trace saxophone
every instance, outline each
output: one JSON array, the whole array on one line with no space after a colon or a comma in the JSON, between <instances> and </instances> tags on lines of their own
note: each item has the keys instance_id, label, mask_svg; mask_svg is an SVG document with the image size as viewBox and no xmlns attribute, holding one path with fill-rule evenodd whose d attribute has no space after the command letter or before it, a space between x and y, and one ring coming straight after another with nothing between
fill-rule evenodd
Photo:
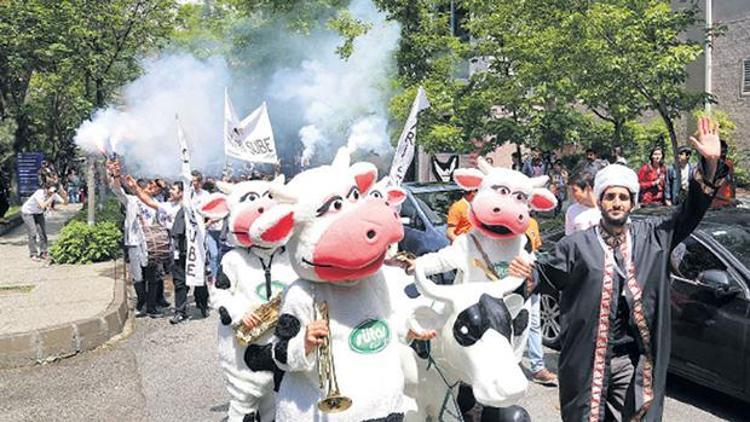
<instances>
[{"instance_id":1,"label":"saxophone","mask_svg":"<svg viewBox=\"0 0 750 422\"><path fill-rule=\"evenodd\" d=\"M253 343L270 330L274 328L278 321L282 296L283 292L279 292L267 302L260 305L252 313L261 323L252 328L248 328L241 322L235 329L235 335L238 341L243 345L248 345Z\"/></svg>"}]
</instances>

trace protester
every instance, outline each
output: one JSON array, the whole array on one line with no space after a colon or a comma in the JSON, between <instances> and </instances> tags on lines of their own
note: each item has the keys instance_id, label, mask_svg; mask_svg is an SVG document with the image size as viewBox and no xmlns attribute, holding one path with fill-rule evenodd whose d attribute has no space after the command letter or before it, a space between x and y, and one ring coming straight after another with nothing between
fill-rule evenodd
<instances>
[{"instance_id":1,"label":"protester","mask_svg":"<svg viewBox=\"0 0 750 422\"><path fill-rule=\"evenodd\" d=\"M49 186L37 189L32 196L27 199L22 206L21 213L27 232L29 253L32 260L36 261L48 259L46 226L45 219L45 212L52 207L55 202L65 203L67 200L67 194L63 191L59 192L63 195L58 195L56 186Z\"/></svg>"},{"instance_id":2,"label":"protester","mask_svg":"<svg viewBox=\"0 0 750 422\"><path fill-rule=\"evenodd\" d=\"M555 210L555 216L558 215L562 208L563 203L567 198L567 188L569 175L566 169L565 169L561 160L556 160L553 165L548 175L550 180L549 181L550 189L557 198L558 204Z\"/></svg>"},{"instance_id":3,"label":"protester","mask_svg":"<svg viewBox=\"0 0 750 422\"><path fill-rule=\"evenodd\" d=\"M676 164L671 164L668 169L665 196L665 204L669 206L672 205L677 205L683 201L687 195L690 180L692 179L692 174L694 167L690 162L691 151L690 147L683 145L678 148L678 163L680 175L678 179Z\"/></svg>"},{"instance_id":4,"label":"protester","mask_svg":"<svg viewBox=\"0 0 750 422\"><path fill-rule=\"evenodd\" d=\"M41 186L55 186L59 184L59 176L54 166L51 162L47 160L43 160L40 168L38 171L38 178Z\"/></svg>"},{"instance_id":5,"label":"protester","mask_svg":"<svg viewBox=\"0 0 750 422\"><path fill-rule=\"evenodd\" d=\"M124 243L129 258L128 267L133 279L133 285L137 295L136 312L136 317L148 316L153 318L157 318L165 316L156 308L160 301L159 288L159 270L157 265L148 262L148 253L143 225L149 225L154 224L157 212L145 204L134 195L125 193L122 185L119 161L108 161L107 166L110 179L110 187L122 205L126 208L124 226ZM159 186L139 178L136 185L150 196L156 195Z\"/></svg>"},{"instance_id":6,"label":"protester","mask_svg":"<svg viewBox=\"0 0 750 422\"><path fill-rule=\"evenodd\" d=\"M583 170L595 175L598 171L607 166L607 162L599 158L597 152L591 148L586 149L586 160L582 169Z\"/></svg>"},{"instance_id":7,"label":"protester","mask_svg":"<svg viewBox=\"0 0 750 422\"><path fill-rule=\"evenodd\" d=\"M728 151L728 144L722 140L721 143L721 158L726 163L728 171L724 182L719 189L711 205L711 208L719 208L736 205L736 187L734 175L734 168L733 161L727 157Z\"/></svg>"},{"instance_id":8,"label":"protester","mask_svg":"<svg viewBox=\"0 0 750 422\"><path fill-rule=\"evenodd\" d=\"M560 290L561 346L559 364L560 408L563 421L638 420L659 421L662 414L671 338L669 260L671 249L690 235L705 214L726 170L720 159L720 145L717 128L707 117L699 120L699 139L691 138L692 145L703 157L690 185L687 199L668 216L630 222L629 216L637 204L639 184L636 173L624 166L614 165L600 171L595 177L595 193L602 216L601 225L565 237L557 243L554 254L550 259L539 259L534 268L523 258L514 259L509 269L512 275L531 278L536 284L544 280Z\"/></svg>"},{"instance_id":9,"label":"protester","mask_svg":"<svg viewBox=\"0 0 750 422\"><path fill-rule=\"evenodd\" d=\"M523 169L523 173L530 177L535 177L542 176L547 174L547 166L542 156L542 151L538 147L532 148L532 155L524 164Z\"/></svg>"},{"instance_id":10,"label":"protester","mask_svg":"<svg viewBox=\"0 0 750 422\"><path fill-rule=\"evenodd\" d=\"M638 179L640 187L640 201L642 206L660 206L665 205L665 190L667 173L667 169L663 162L663 151L661 147L657 146L652 149L649 155L649 162L643 164L638 173Z\"/></svg>"},{"instance_id":11,"label":"protester","mask_svg":"<svg viewBox=\"0 0 750 422\"><path fill-rule=\"evenodd\" d=\"M70 203L80 203L80 198L79 191L81 182L79 177L75 169L71 168L68 173L67 178L67 190Z\"/></svg>"},{"instance_id":12,"label":"protester","mask_svg":"<svg viewBox=\"0 0 750 422\"><path fill-rule=\"evenodd\" d=\"M569 235L576 231L584 230L598 224L601 218L601 214L596 204L596 198L594 194L594 176L585 170L576 174L570 181L570 185L571 195L574 201L567 209L565 217L565 234Z\"/></svg>"},{"instance_id":13,"label":"protester","mask_svg":"<svg viewBox=\"0 0 750 422\"><path fill-rule=\"evenodd\" d=\"M9 187L8 182L2 169L0 169L0 224L4 224L8 222L4 217L10 206L9 201Z\"/></svg>"},{"instance_id":14,"label":"protester","mask_svg":"<svg viewBox=\"0 0 750 422\"><path fill-rule=\"evenodd\" d=\"M544 352L541 331L540 304L540 296L537 292L530 296L531 306L531 310L530 315L527 353L529 361L529 369L532 381L536 382L543 385L555 385L557 382L557 376L546 367L544 359ZM535 218L529 218L529 226L526 233L533 252L537 252L542 245L542 240L539 228L539 224Z\"/></svg>"},{"instance_id":15,"label":"protester","mask_svg":"<svg viewBox=\"0 0 750 422\"><path fill-rule=\"evenodd\" d=\"M610 159L610 163L613 164L627 165L627 160L623 155L622 147L618 146L614 146L616 147L613 147L612 152Z\"/></svg>"},{"instance_id":16,"label":"protester","mask_svg":"<svg viewBox=\"0 0 750 422\"><path fill-rule=\"evenodd\" d=\"M451 243L460 235L468 232L472 229L472 225L469 219L469 204L476 194L475 190L471 191L464 191L462 198L452 204L448 210L447 219L447 226L446 235Z\"/></svg>"},{"instance_id":17,"label":"protester","mask_svg":"<svg viewBox=\"0 0 750 422\"><path fill-rule=\"evenodd\" d=\"M511 170L515 170L521 172L523 168L523 162L521 156L519 152L515 152L511 154L512 160Z\"/></svg>"}]
</instances>

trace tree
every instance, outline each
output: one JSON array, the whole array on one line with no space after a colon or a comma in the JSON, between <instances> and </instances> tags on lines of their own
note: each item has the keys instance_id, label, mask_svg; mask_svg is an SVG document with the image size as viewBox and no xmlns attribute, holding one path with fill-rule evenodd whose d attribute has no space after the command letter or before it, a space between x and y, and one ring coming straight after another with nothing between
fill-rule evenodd
<instances>
[{"instance_id":1,"label":"tree","mask_svg":"<svg viewBox=\"0 0 750 422\"><path fill-rule=\"evenodd\" d=\"M136 76L140 69L138 60L160 45L172 30L174 2L170 0L120 0L105 2L82 0L60 2L51 7L49 2L38 0L0 2L0 120L13 119L15 128L13 151L18 152L32 148L41 150L64 166L76 153L72 138L75 130L95 108L102 107L111 100L119 87Z\"/></svg>"}]
</instances>

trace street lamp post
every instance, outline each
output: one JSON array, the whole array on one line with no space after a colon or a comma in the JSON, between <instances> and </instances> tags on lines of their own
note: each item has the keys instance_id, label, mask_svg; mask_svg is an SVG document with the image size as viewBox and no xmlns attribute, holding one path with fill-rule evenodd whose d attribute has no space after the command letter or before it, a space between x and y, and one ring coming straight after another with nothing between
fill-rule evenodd
<instances>
[{"instance_id":1,"label":"street lamp post","mask_svg":"<svg viewBox=\"0 0 750 422\"><path fill-rule=\"evenodd\" d=\"M706 0L705 5L705 43L704 48L705 64L704 75L705 73L704 89L705 93L710 95L712 92L712 42L713 38L712 29L712 0ZM705 100L705 112L710 114L711 108L711 100Z\"/></svg>"}]
</instances>

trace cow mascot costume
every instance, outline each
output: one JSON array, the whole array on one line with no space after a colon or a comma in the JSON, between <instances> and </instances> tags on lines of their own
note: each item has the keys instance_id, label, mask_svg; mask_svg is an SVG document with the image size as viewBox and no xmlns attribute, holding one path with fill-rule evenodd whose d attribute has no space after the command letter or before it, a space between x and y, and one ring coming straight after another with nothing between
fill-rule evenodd
<instances>
[{"instance_id":1,"label":"cow mascot costume","mask_svg":"<svg viewBox=\"0 0 750 422\"><path fill-rule=\"evenodd\" d=\"M478 191L470 205L469 218L473 226L471 231L456 238L450 246L417 259L415 269L417 286L426 299L434 300L433 305L418 309L412 322L413 330L436 329L440 334L432 343L430 358L445 373L440 377L455 383L461 381L472 386L474 396L482 405L499 407L515 404L525 393L527 381L519 365L527 342L527 332L530 304L521 279L507 276L508 264L518 255L533 259L525 234L529 224L529 209L543 211L554 209L557 203L553 194L545 188L547 177L530 178L517 171L493 167L480 157L477 169L459 169L454 172L454 181L464 189ZM425 384L418 399L421 413L432 416L441 410L435 396L446 396L430 389L438 388L445 391L444 382L430 380L428 363L420 363L420 385ZM499 420L523 420L528 417L524 410L514 406L509 409L485 409L485 415L496 413ZM454 286L439 286L429 281L426 276L457 270Z\"/></svg>"},{"instance_id":2,"label":"cow mascot costume","mask_svg":"<svg viewBox=\"0 0 750 422\"><path fill-rule=\"evenodd\" d=\"M234 184L220 184L220 188L226 195L214 195L203 203L201 213L211 219L220 219L229 215L228 224L230 239L234 249L225 254L221 262L221 270L215 286L211 292L211 305L220 315L218 334L219 361L226 380L231 399L228 414L228 420L249 422L272 421L274 417L274 383L280 381L281 372L274 366L271 354L271 342L273 335L273 326L283 290L297 278L291 267L284 246L289 234L277 235L261 225L257 218L274 207L275 201L269 190L273 186L283 186L283 175L272 182L250 181Z\"/></svg>"},{"instance_id":3,"label":"cow mascot costume","mask_svg":"<svg viewBox=\"0 0 750 422\"><path fill-rule=\"evenodd\" d=\"M288 288L283 301L273 351L276 364L286 372L277 397L276 422L321 421L401 421L403 417L403 393L404 383L400 350L406 334L406 322L396 323L387 283L381 269L388 246L402 238L403 228L397 214L385 198L365 195L375 182L378 171L371 163L359 162L351 165L348 151L342 147L331 165L310 169L299 174L286 185L272 190L280 204L263 218L277 221L268 229L279 233L293 229L293 234L287 245L292 265L300 278Z\"/></svg>"}]
</instances>

